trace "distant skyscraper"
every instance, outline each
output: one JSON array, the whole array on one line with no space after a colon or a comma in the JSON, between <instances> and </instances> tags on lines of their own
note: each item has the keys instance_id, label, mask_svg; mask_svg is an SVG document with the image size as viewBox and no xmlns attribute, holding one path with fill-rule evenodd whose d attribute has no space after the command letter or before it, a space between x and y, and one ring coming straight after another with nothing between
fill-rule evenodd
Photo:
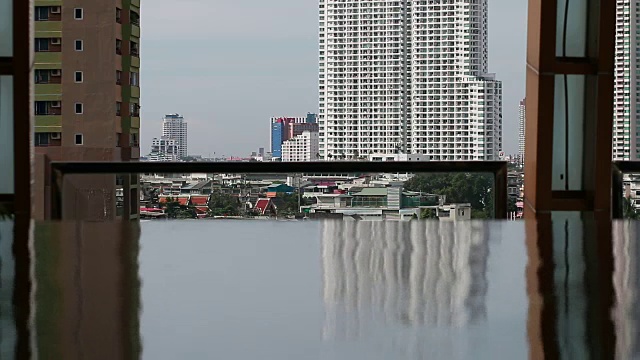
<instances>
[{"instance_id":1,"label":"distant skyscraper","mask_svg":"<svg viewBox=\"0 0 640 360\"><path fill-rule=\"evenodd\" d=\"M360 0L320 0L319 98L320 152L323 159L403 152L428 155L430 160L497 160L502 147L502 86L488 70L487 0L412 1L376 2Z\"/></svg>"},{"instance_id":2,"label":"distant skyscraper","mask_svg":"<svg viewBox=\"0 0 640 360\"><path fill-rule=\"evenodd\" d=\"M178 155L180 158L188 156L188 138L187 123L184 119L184 117L178 114L167 114L163 119L163 129L162 136L168 139L175 139L178 143Z\"/></svg>"},{"instance_id":3,"label":"distant skyscraper","mask_svg":"<svg viewBox=\"0 0 640 360\"><path fill-rule=\"evenodd\" d=\"M525 139L526 127L525 129L526 121L526 108L525 99L520 101L519 108L519 150L518 154L521 162L525 161L524 160L525 150Z\"/></svg>"},{"instance_id":4,"label":"distant skyscraper","mask_svg":"<svg viewBox=\"0 0 640 360\"><path fill-rule=\"evenodd\" d=\"M617 0L616 26L615 65L614 96L613 155L613 160L637 160L640 156L640 148L638 132L640 128L638 121L640 121L640 108L637 104L640 93L640 73L637 67L638 50L640 50L640 27L636 19L640 14L640 7L636 1L626 0Z\"/></svg>"},{"instance_id":5,"label":"distant skyscraper","mask_svg":"<svg viewBox=\"0 0 640 360\"><path fill-rule=\"evenodd\" d=\"M282 158L282 146L283 142L297 135L301 134L305 131L318 131L317 116L318 115L309 113L306 117L272 117L270 120L271 129L270 130L270 149L273 157Z\"/></svg>"}]
</instances>

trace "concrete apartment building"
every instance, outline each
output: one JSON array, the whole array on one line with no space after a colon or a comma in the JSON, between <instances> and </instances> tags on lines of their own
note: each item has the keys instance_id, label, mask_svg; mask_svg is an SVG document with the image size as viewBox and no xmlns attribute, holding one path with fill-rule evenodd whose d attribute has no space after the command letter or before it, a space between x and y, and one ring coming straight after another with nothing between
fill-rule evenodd
<instances>
[{"instance_id":1,"label":"concrete apartment building","mask_svg":"<svg viewBox=\"0 0 640 360\"><path fill-rule=\"evenodd\" d=\"M151 150L147 160L151 161L179 161L179 146L177 140L164 137L160 138L153 138L152 143Z\"/></svg>"},{"instance_id":2,"label":"concrete apartment building","mask_svg":"<svg viewBox=\"0 0 640 360\"><path fill-rule=\"evenodd\" d=\"M177 114L168 114L164 116L162 127L162 137L176 140L178 144L178 157L181 158L188 156L188 125L183 116Z\"/></svg>"},{"instance_id":3,"label":"concrete apartment building","mask_svg":"<svg viewBox=\"0 0 640 360\"><path fill-rule=\"evenodd\" d=\"M63 0L36 0L34 11L34 55L35 95L34 108L35 122L36 184L37 218L44 217L44 196L49 187L44 175L48 161L135 161L140 158L139 142L140 52L140 0L113 0L97 1ZM101 209L99 218L115 218L117 213L136 215L137 203L128 197L137 198L136 179L117 179L115 175L77 176L65 186L65 191L73 189L86 205ZM116 209L115 200L116 182L120 188L126 187L125 213ZM77 204L67 210L83 214L82 206Z\"/></svg>"},{"instance_id":4,"label":"concrete apartment building","mask_svg":"<svg viewBox=\"0 0 640 360\"><path fill-rule=\"evenodd\" d=\"M317 114L308 113L306 117L270 117L270 146L272 157L277 158L282 158L282 146L284 142L296 136L301 134L305 131L318 131Z\"/></svg>"},{"instance_id":5,"label":"concrete apartment building","mask_svg":"<svg viewBox=\"0 0 640 360\"><path fill-rule=\"evenodd\" d=\"M319 138L318 131L314 131L305 130L301 134L297 135L282 143L282 162L302 162L315 161L319 160Z\"/></svg>"},{"instance_id":6,"label":"concrete apartment building","mask_svg":"<svg viewBox=\"0 0 640 360\"><path fill-rule=\"evenodd\" d=\"M519 162L524 162L525 149L526 121L526 107L525 98L519 102L519 122L518 145L518 150Z\"/></svg>"},{"instance_id":7,"label":"concrete apartment building","mask_svg":"<svg viewBox=\"0 0 640 360\"><path fill-rule=\"evenodd\" d=\"M376 154L382 155L399 153L428 155L430 160L497 160L502 147L502 86L488 70L488 0L419 1L374 2L358 0L319 0L319 97L320 153L323 159L338 158L354 158Z\"/></svg>"},{"instance_id":8,"label":"concrete apartment building","mask_svg":"<svg viewBox=\"0 0 640 360\"><path fill-rule=\"evenodd\" d=\"M614 106L613 147L613 160L637 160L640 156L639 132L640 110L637 105L640 94L640 74L637 67L638 57L637 51L640 47L640 27L637 21L640 7L636 1L626 0L616 0L616 28L615 61Z\"/></svg>"}]
</instances>

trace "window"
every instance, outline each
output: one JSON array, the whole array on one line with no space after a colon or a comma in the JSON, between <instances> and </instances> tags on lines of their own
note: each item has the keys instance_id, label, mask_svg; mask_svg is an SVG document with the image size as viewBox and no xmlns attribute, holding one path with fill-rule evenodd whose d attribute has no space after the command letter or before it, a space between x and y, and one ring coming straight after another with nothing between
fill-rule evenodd
<instances>
[{"instance_id":1,"label":"window","mask_svg":"<svg viewBox=\"0 0 640 360\"><path fill-rule=\"evenodd\" d=\"M81 71L76 71L75 73L75 77L74 81L77 83L82 83L83 81L83 72Z\"/></svg>"},{"instance_id":2,"label":"window","mask_svg":"<svg viewBox=\"0 0 640 360\"><path fill-rule=\"evenodd\" d=\"M75 144L78 145L83 145L83 135L81 134L75 134Z\"/></svg>"},{"instance_id":3,"label":"window","mask_svg":"<svg viewBox=\"0 0 640 360\"><path fill-rule=\"evenodd\" d=\"M116 116L121 116L121 114L122 102L116 102Z\"/></svg>"},{"instance_id":4,"label":"window","mask_svg":"<svg viewBox=\"0 0 640 360\"><path fill-rule=\"evenodd\" d=\"M48 113L48 105L46 101L36 101L34 102L35 110L35 115L47 115Z\"/></svg>"},{"instance_id":5,"label":"window","mask_svg":"<svg viewBox=\"0 0 640 360\"><path fill-rule=\"evenodd\" d=\"M139 108L140 108L138 104L136 103L130 103L130 116L135 117L139 117Z\"/></svg>"},{"instance_id":6,"label":"window","mask_svg":"<svg viewBox=\"0 0 640 360\"><path fill-rule=\"evenodd\" d=\"M35 133L34 140L35 146L48 146L50 141L49 133Z\"/></svg>"},{"instance_id":7,"label":"window","mask_svg":"<svg viewBox=\"0 0 640 360\"><path fill-rule=\"evenodd\" d=\"M50 38L35 38L34 45L35 43L35 51L38 52L49 51Z\"/></svg>"},{"instance_id":8,"label":"window","mask_svg":"<svg viewBox=\"0 0 640 360\"><path fill-rule=\"evenodd\" d=\"M83 40L75 40L75 50L78 51L83 51Z\"/></svg>"},{"instance_id":9,"label":"window","mask_svg":"<svg viewBox=\"0 0 640 360\"><path fill-rule=\"evenodd\" d=\"M81 103L75 103L75 113L78 114L83 114L83 104Z\"/></svg>"},{"instance_id":10,"label":"window","mask_svg":"<svg viewBox=\"0 0 640 360\"><path fill-rule=\"evenodd\" d=\"M49 7L47 6L36 6L35 9L35 21L45 21L49 20Z\"/></svg>"},{"instance_id":11,"label":"window","mask_svg":"<svg viewBox=\"0 0 640 360\"><path fill-rule=\"evenodd\" d=\"M131 41L130 42L130 55L135 56L139 56L139 52L138 43Z\"/></svg>"},{"instance_id":12,"label":"window","mask_svg":"<svg viewBox=\"0 0 640 360\"><path fill-rule=\"evenodd\" d=\"M116 83L117 85L121 85L122 79L122 71L118 70L116 70Z\"/></svg>"},{"instance_id":13,"label":"window","mask_svg":"<svg viewBox=\"0 0 640 360\"><path fill-rule=\"evenodd\" d=\"M116 54L121 55L122 55L122 40L118 39L116 39Z\"/></svg>"},{"instance_id":14,"label":"window","mask_svg":"<svg viewBox=\"0 0 640 360\"><path fill-rule=\"evenodd\" d=\"M51 70L36 70L34 71L35 79L35 83L38 84L46 84L50 82L50 80Z\"/></svg>"},{"instance_id":15,"label":"window","mask_svg":"<svg viewBox=\"0 0 640 360\"><path fill-rule=\"evenodd\" d=\"M139 73L133 72L131 72L130 75L130 85L133 86L139 86Z\"/></svg>"},{"instance_id":16,"label":"window","mask_svg":"<svg viewBox=\"0 0 640 360\"><path fill-rule=\"evenodd\" d=\"M140 15L132 10L131 12L130 10L130 20L131 24L138 26L139 26L139 21Z\"/></svg>"},{"instance_id":17,"label":"window","mask_svg":"<svg viewBox=\"0 0 640 360\"><path fill-rule=\"evenodd\" d=\"M138 134L134 133L131 133L130 136L130 146L134 147L138 147Z\"/></svg>"},{"instance_id":18,"label":"window","mask_svg":"<svg viewBox=\"0 0 640 360\"><path fill-rule=\"evenodd\" d=\"M120 24L122 23L122 9L118 8L116 8L116 22Z\"/></svg>"},{"instance_id":19,"label":"window","mask_svg":"<svg viewBox=\"0 0 640 360\"><path fill-rule=\"evenodd\" d=\"M74 11L74 19L78 20L82 20L83 18L83 9L81 8L75 8Z\"/></svg>"}]
</instances>

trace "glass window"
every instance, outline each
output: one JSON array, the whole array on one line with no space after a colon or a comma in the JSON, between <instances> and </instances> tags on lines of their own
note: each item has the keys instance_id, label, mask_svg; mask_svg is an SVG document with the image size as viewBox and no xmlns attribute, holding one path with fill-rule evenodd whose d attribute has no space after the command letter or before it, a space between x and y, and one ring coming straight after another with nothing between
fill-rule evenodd
<instances>
[{"instance_id":1,"label":"glass window","mask_svg":"<svg viewBox=\"0 0 640 360\"><path fill-rule=\"evenodd\" d=\"M34 38L35 51L38 52L45 51L49 51L50 39L48 38L36 38L35 40Z\"/></svg>"},{"instance_id":2,"label":"glass window","mask_svg":"<svg viewBox=\"0 0 640 360\"><path fill-rule=\"evenodd\" d=\"M35 9L35 20L38 21L47 21L49 18L49 7L47 6L36 6Z\"/></svg>"},{"instance_id":3,"label":"glass window","mask_svg":"<svg viewBox=\"0 0 640 360\"><path fill-rule=\"evenodd\" d=\"M83 145L83 135L81 134L75 134L75 144L78 145Z\"/></svg>"},{"instance_id":4,"label":"glass window","mask_svg":"<svg viewBox=\"0 0 640 360\"><path fill-rule=\"evenodd\" d=\"M135 72L131 72L130 75L130 85L135 86L139 86L139 74Z\"/></svg>"},{"instance_id":5,"label":"glass window","mask_svg":"<svg viewBox=\"0 0 640 360\"><path fill-rule=\"evenodd\" d=\"M0 76L0 162L4 170L0 172L0 194L14 194L14 145L13 138L14 134L13 123L13 80L11 76ZM0 13L0 18L3 16Z\"/></svg>"},{"instance_id":6,"label":"glass window","mask_svg":"<svg viewBox=\"0 0 640 360\"><path fill-rule=\"evenodd\" d=\"M48 105L46 101L35 101L34 103L35 111L35 115L47 115L48 113Z\"/></svg>"},{"instance_id":7,"label":"glass window","mask_svg":"<svg viewBox=\"0 0 640 360\"><path fill-rule=\"evenodd\" d=\"M50 82L50 78L51 72L50 70L35 70L34 73L35 84L46 84Z\"/></svg>"},{"instance_id":8,"label":"glass window","mask_svg":"<svg viewBox=\"0 0 640 360\"><path fill-rule=\"evenodd\" d=\"M74 11L74 18L77 20L82 20L83 18L83 9L81 8L75 8Z\"/></svg>"},{"instance_id":9,"label":"glass window","mask_svg":"<svg viewBox=\"0 0 640 360\"><path fill-rule=\"evenodd\" d=\"M75 103L75 113L78 114L83 114L83 104L81 103Z\"/></svg>"},{"instance_id":10,"label":"glass window","mask_svg":"<svg viewBox=\"0 0 640 360\"><path fill-rule=\"evenodd\" d=\"M83 51L83 41L81 40L75 40L75 50L78 51Z\"/></svg>"},{"instance_id":11,"label":"glass window","mask_svg":"<svg viewBox=\"0 0 640 360\"><path fill-rule=\"evenodd\" d=\"M83 72L81 71L76 71L75 74L75 82L78 83L82 83L83 81Z\"/></svg>"},{"instance_id":12,"label":"glass window","mask_svg":"<svg viewBox=\"0 0 640 360\"><path fill-rule=\"evenodd\" d=\"M8 56L12 56L13 52L13 34L12 11L12 0L0 0L0 56L4 57Z\"/></svg>"}]
</instances>

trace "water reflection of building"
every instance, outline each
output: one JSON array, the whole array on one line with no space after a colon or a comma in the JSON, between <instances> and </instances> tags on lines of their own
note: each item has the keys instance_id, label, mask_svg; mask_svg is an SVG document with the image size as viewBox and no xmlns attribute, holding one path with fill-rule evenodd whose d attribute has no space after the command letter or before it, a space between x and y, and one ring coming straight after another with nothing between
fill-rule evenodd
<instances>
[{"instance_id":1,"label":"water reflection of building","mask_svg":"<svg viewBox=\"0 0 640 360\"><path fill-rule=\"evenodd\" d=\"M0 220L0 359L9 359L13 358L17 340L15 327L12 301L13 297L14 265L12 250L12 238L13 226L12 222Z\"/></svg>"},{"instance_id":2,"label":"water reflection of building","mask_svg":"<svg viewBox=\"0 0 640 360\"><path fill-rule=\"evenodd\" d=\"M452 326L459 326L476 322L486 318L485 296L487 292L488 224L477 222L460 222L456 223L432 221L391 222L383 221L327 221L323 225L322 242L324 301L326 314L323 336L327 338L358 336L372 322L395 323L413 326L422 324Z\"/></svg>"},{"instance_id":3,"label":"water reflection of building","mask_svg":"<svg viewBox=\"0 0 640 360\"><path fill-rule=\"evenodd\" d=\"M35 254L35 301L33 305L35 317L35 339L39 358L64 359L138 359L141 355L141 343L139 329L139 309L140 281L138 275L139 225L134 223L96 223L40 223L35 226L34 250Z\"/></svg>"},{"instance_id":4,"label":"water reflection of building","mask_svg":"<svg viewBox=\"0 0 640 360\"><path fill-rule=\"evenodd\" d=\"M637 305L640 301L640 247L638 243L639 235L638 229L639 223L621 222L613 223L613 248L615 263L615 268L613 278L617 301L613 314L616 330L616 359L636 359L640 354L640 329L638 325L640 321L640 309Z\"/></svg>"}]
</instances>

